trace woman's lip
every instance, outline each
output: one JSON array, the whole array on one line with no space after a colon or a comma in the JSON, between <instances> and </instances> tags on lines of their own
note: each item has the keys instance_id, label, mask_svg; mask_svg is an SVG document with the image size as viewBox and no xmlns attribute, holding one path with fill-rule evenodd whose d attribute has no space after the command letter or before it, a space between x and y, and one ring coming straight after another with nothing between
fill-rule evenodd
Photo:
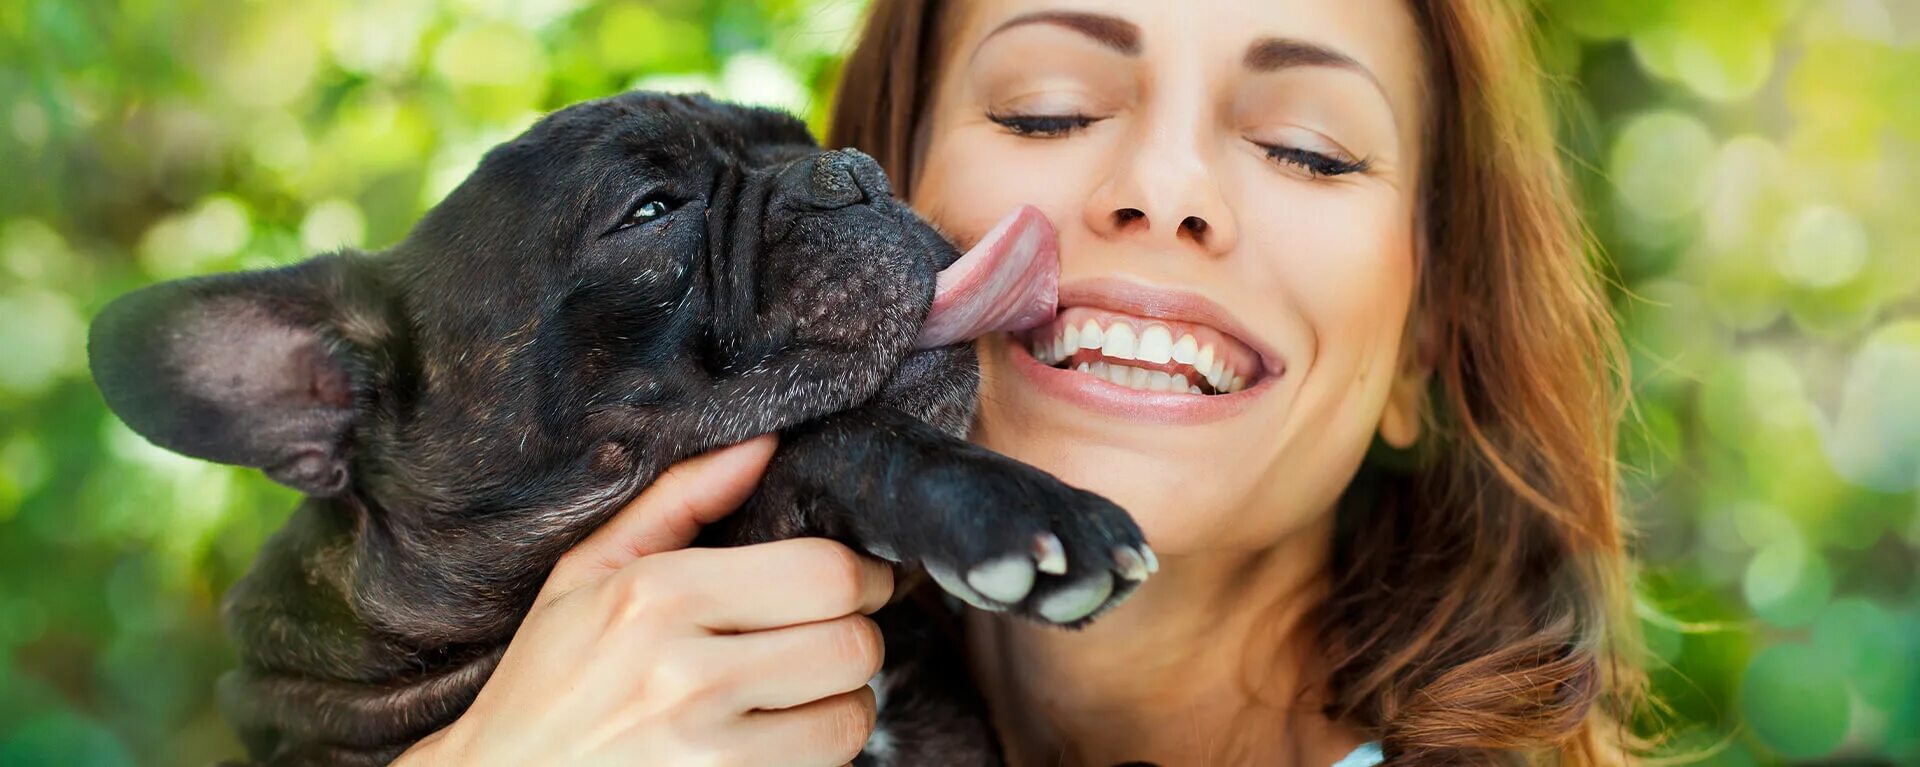
<instances>
[{"instance_id":1,"label":"woman's lip","mask_svg":"<svg viewBox=\"0 0 1920 767\"><path fill-rule=\"evenodd\" d=\"M1061 284L1059 290L1058 307L1083 306L1094 307L1145 318L1154 318L1206 325L1230 336L1260 356L1265 379L1277 378L1286 372L1285 360L1270 346L1254 335L1229 311L1206 297L1190 292L1149 286L1126 280L1111 278L1079 279Z\"/></svg>"},{"instance_id":2,"label":"woman's lip","mask_svg":"<svg viewBox=\"0 0 1920 767\"><path fill-rule=\"evenodd\" d=\"M1242 413L1255 401L1274 387L1285 372L1265 375L1259 382L1240 392L1224 395L1177 394L1142 391L1115 384L1084 373L1050 367L1037 360L1020 343L1014 342L1004 333L989 337L1020 376L1043 392L1086 410L1133 420L1168 425L1191 425L1217 421Z\"/></svg>"}]
</instances>

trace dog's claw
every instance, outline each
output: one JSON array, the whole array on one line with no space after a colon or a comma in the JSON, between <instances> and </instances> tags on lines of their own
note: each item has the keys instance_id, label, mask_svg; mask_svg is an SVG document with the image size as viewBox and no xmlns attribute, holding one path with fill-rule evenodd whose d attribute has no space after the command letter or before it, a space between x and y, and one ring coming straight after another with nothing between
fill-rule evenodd
<instances>
[{"instance_id":1,"label":"dog's claw","mask_svg":"<svg viewBox=\"0 0 1920 767\"><path fill-rule=\"evenodd\" d=\"M892 547L883 544L871 543L866 546L867 552L876 557L899 565L902 561L899 555Z\"/></svg>"},{"instance_id":2,"label":"dog's claw","mask_svg":"<svg viewBox=\"0 0 1920 767\"><path fill-rule=\"evenodd\" d=\"M952 569L942 564L934 562L925 562L925 568L928 573L942 589L970 605L981 610L997 612L1006 609L1002 606L990 601L974 589Z\"/></svg>"},{"instance_id":3,"label":"dog's claw","mask_svg":"<svg viewBox=\"0 0 1920 767\"><path fill-rule=\"evenodd\" d=\"M1113 578L1104 571L1074 583L1041 598L1037 608L1040 615L1048 621L1058 624L1072 623L1092 614L1106 603L1114 588Z\"/></svg>"},{"instance_id":4,"label":"dog's claw","mask_svg":"<svg viewBox=\"0 0 1920 767\"><path fill-rule=\"evenodd\" d=\"M1020 555L1010 555L992 560L976 566L967 573L966 582L979 594L1002 603L1015 603L1025 598L1030 591L1036 578L1035 565L1028 557Z\"/></svg>"},{"instance_id":5,"label":"dog's claw","mask_svg":"<svg viewBox=\"0 0 1920 767\"><path fill-rule=\"evenodd\" d=\"M1144 559L1148 574L1153 574L1158 572L1160 564L1154 551L1147 544L1143 543L1139 546L1139 550Z\"/></svg>"},{"instance_id":6,"label":"dog's claw","mask_svg":"<svg viewBox=\"0 0 1920 767\"><path fill-rule=\"evenodd\" d=\"M1033 557L1040 572L1056 575L1066 574L1068 567L1064 545L1054 533L1045 532L1035 535Z\"/></svg>"},{"instance_id":7,"label":"dog's claw","mask_svg":"<svg viewBox=\"0 0 1920 767\"><path fill-rule=\"evenodd\" d=\"M1113 551L1114 559L1117 571L1122 577L1130 581L1144 581L1150 573L1150 569L1146 561L1141 554L1129 546L1116 546Z\"/></svg>"}]
</instances>

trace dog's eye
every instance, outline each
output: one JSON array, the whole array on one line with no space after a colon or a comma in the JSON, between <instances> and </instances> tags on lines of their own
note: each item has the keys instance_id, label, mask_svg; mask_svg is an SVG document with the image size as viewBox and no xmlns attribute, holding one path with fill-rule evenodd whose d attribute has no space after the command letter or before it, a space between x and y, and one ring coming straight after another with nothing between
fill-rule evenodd
<instances>
[{"instance_id":1,"label":"dog's eye","mask_svg":"<svg viewBox=\"0 0 1920 767\"><path fill-rule=\"evenodd\" d=\"M641 200L635 207L619 228L625 228L649 222L667 214L673 209L673 203L661 197L649 197Z\"/></svg>"}]
</instances>

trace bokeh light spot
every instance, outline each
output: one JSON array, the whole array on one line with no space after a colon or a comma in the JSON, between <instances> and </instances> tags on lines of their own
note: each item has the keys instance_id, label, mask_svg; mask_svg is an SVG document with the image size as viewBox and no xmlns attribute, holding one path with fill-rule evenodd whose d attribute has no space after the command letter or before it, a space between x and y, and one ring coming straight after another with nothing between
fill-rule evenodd
<instances>
[{"instance_id":1,"label":"bokeh light spot","mask_svg":"<svg viewBox=\"0 0 1920 767\"><path fill-rule=\"evenodd\" d=\"M1761 548L1749 563L1743 582L1743 593L1756 615L1777 626L1799 626L1811 621L1825 605L1832 592L1832 575L1820 553L1810 549L1804 541L1796 537L1776 541Z\"/></svg>"},{"instance_id":2,"label":"bokeh light spot","mask_svg":"<svg viewBox=\"0 0 1920 767\"><path fill-rule=\"evenodd\" d=\"M1648 71L1678 81L1705 98L1724 102L1735 101L1752 96L1767 80L1773 65L1773 40L1763 31L1739 25L1726 25L1707 31L1667 27L1637 35L1633 39L1634 51Z\"/></svg>"},{"instance_id":3,"label":"bokeh light spot","mask_svg":"<svg viewBox=\"0 0 1920 767\"><path fill-rule=\"evenodd\" d=\"M18 280L25 283L44 283L55 274L65 271L68 266L65 262L72 257L63 238L55 229L36 219L21 218L8 221L0 230L0 266Z\"/></svg>"},{"instance_id":4,"label":"bokeh light spot","mask_svg":"<svg viewBox=\"0 0 1920 767\"><path fill-rule=\"evenodd\" d=\"M1851 482L1886 492L1900 492L1920 487L1920 319L1892 323L1872 333L1853 358L1846 373L1836 417L1821 431L1827 456L1836 471Z\"/></svg>"},{"instance_id":5,"label":"bokeh light spot","mask_svg":"<svg viewBox=\"0 0 1920 767\"><path fill-rule=\"evenodd\" d=\"M417 64L420 39L433 19L433 8L427 3L358 0L350 3L342 3L332 18L326 39L333 61L344 70L385 78L397 78Z\"/></svg>"},{"instance_id":6,"label":"bokeh light spot","mask_svg":"<svg viewBox=\"0 0 1920 767\"><path fill-rule=\"evenodd\" d=\"M146 232L140 244L140 258L149 273L158 278L170 279L198 274L213 270L221 261L233 257L251 238L251 215L244 203L229 195L213 195L204 199L192 209L161 219Z\"/></svg>"},{"instance_id":7,"label":"bokeh light spot","mask_svg":"<svg viewBox=\"0 0 1920 767\"><path fill-rule=\"evenodd\" d=\"M1851 688L1866 702L1884 711L1895 709L1910 691L1909 686L1920 678L1920 634L1910 633L1911 626L1889 610L1868 600L1856 597L1837 600L1818 618L1811 635L1811 646L1824 655L1842 659Z\"/></svg>"},{"instance_id":8,"label":"bokeh light spot","mask_svg":"<svg viewBox=\"0 0 1920 767\"><path fill-rule=\"evenodd\" d=\"M0 295L0 343L0 349L5 349L5 363L0 365L0 392L21 396L36 395L48 389L62 377L77 373L84 368L85 322L66 296L48 291L23 287Z\"/></svg>"},{"instance_id":9,"label":"bokeh light spot","mask_svg":"<svg viewBox=\"0 0 1920 767\"><path fill-rule=\"evenodd\" d=\"M537 40L519 27L503 24L486 24L467 27L456 31L440 43L434 58L435 69L450 81L462 85L516 85L545 75L545 54Z\"/></svg>"},{"instance_id":10,"label":"bokeh light spot","mask_svg":"<svg viewBox=\"0 0 1920 767\"><path fill-rule=\"evenodd\" d=\"M310 208L301 223L299 233L301 246L304 252L315 253L346 247L360 248L365 245L366 221L359 208L349 201L334 198L321 201Z\"/></svg>"},{"instance_id":11,"label":"bokeh light spot","mask_svg":"<svg viewBox=\"0 0 1920 767\"><path fill-rule=\"evenodd\" d=\"M1740 700L1747 724L1764 744L1788 757L1811 758L1827 755L1839 746L1847 733L1851 716L1851 704L1838 661L1803 644L1781 644L1761 650L1750 662L1742 679Z\"/></svg>"},{"instance_id":12,"label":"bokeh light spot","mask_svg":"<svg viewBox=\"0 0 1920 767\"><path fill-rule=\"evenodd\" d=\"M1706 126L1695 117L1677 112L1662 111L1640 115L1627 124L1614 144L1610 164L1618 200L1637 214L1655 221L1669 220L1693 214L1705 203L1709 173L1715 148L1714 139Z\"/></svg>"},{"instance_id":13,"label":"bokeh light spot","mask_svg":"<svg viewBox=\"0 0 1920 767\"><path fill-rule=\"evenodd\" d=\"M1709 200L1703 213L1705 239L1718 253L1735 253L1757 249L1754 234L1766 218L1777 184L1787 173L1786 156L1770 141L1760 136L1744 135L1729 139L1718 151L1711 174Z\"/></svg>"},{"instance_id":14,"label":"bokeh light spot","mask_svg":"<svg viewBox=\"0 0 1920 767\"><path fill-rule=\"evenodd\" d=\"M1859 219L1840 207L1820 205L1805 208L1795 213L1782 227L1782 241L1776 253L1775 264L1783 276L1795 283L1808 288L1830 288L1844 283L1858 276L1868 262L1869 246L1866 230Z\"/></svg>"},{"instance_id":15,"label":"bokeh light spot","mask_svg":"<svg viewBox=\"0 0 1920 767\"><path fill-rule=\"evenodd\" d=\"M770 55L758 52L745 52L729 58L724 67L721 78L721 91L724 97L737 102L771 107L788 111L795 114L803 114L808 110L811 93L789 68Z\"/></svg>"},{"instance_id":16,"label":"bokeh light spot","mask_svg":"<svg viewBox=\"0 0 1920 767\"><path fill-rule=\"evenodd\" d=\"M30 100L22 99L14 104L10 115L13 133L23 146L32 149L38 149L46 142L50 134L51 126L44 109L38 104Z\"/></svg>"},{"instance_id":17,"label":"bokeh light spot","mask_svg":"<svg viewBox=\"0 0 1920 767\"><path fill-rule=\"evenodd\" d=\"M245 10L237 29L221 38L228 46L212 65L215 79L223 84L226 96L235 103L259 107L271 107L297 102L310 90L321 64L321 50L314 31L314 5L287 1L279 3L255 5Z\"/></svg>"}]
</instances>

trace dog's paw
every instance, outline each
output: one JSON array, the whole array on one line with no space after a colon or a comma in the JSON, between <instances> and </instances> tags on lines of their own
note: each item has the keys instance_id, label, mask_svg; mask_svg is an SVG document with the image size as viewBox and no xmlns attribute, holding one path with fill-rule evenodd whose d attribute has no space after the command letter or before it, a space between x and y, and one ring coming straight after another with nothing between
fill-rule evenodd
<instances>
[{"instance_id":1,"label":"dog's paw","mask_svg":"<svg viewBox=\"0 0 1920 767\"><path fill-rule=\"evenodd\" d=\"M1132 519L1118 506L1097 495L1070 487L1035 468L985 452L945 463L914 478L920 506L912 514L898 552L921 564L944 591L982 610L1009 612L1059 626L1077 627L1118 604L1158 568L1157 559Z\"/></svg>"}]
</instances>

